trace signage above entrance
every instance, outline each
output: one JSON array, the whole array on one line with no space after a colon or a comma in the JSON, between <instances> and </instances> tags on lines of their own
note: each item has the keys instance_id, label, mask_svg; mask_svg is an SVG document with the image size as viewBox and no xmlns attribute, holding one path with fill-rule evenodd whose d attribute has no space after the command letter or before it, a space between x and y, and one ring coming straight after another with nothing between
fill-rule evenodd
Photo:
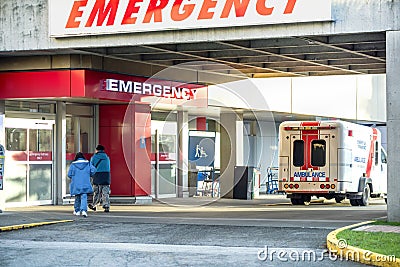
<instances>
[{"instance_id":1,"label":"signage above entrance","mask_svg":"<svg viewBox=\"0 0 400 267\"><path fill-rule=\"evenodd\" d=\"M109 91L125 93L135 94L156 96L168 98L182 99L187 100L195 99L197 91L195 88L177 87L166 85L150 83L144 83L136 81L128 81L113 79L106 79L103 85L105 90Z\"/></svg>"},{"instance_id":2,"label":"signage above entrance","mask_svg":"<svg viewBox=\"0 0 400 267\"><path fill-rule=\"evenodd\" d=\"M201 0L197 1L185 0L62 0L49 0L49 14L50 36L57 37L83 35L95 35L136 32L175 30L195 28L207 28L241 26L324 21L331 21L331 0Z\"/></svg>"},{"instance_id":3,"label":"signage above entrance","mask_svg":"<svg viewBox=\"0 0 400 267\"><path fill-rule=\"evenodd\" d=\"M119 101L122 103L137 102L160 106L165 105L192 107L208 107L208 86L203 84L166 80L161 79L120 74L87 70L54 70L50 71L10 72L0 73L1 94L5 98L57 98L61 97L68 98L75 98L95 100L104 100ZM36 127L41 127L44 129L48 127L53 127L45 121L40 120L35 122ZM25 90L27 84L32 84L32 90ZM0 127L1 125L1 115L0 117ZM24 125L23 128L28 126Z\"/></svg>"}]
</instances>

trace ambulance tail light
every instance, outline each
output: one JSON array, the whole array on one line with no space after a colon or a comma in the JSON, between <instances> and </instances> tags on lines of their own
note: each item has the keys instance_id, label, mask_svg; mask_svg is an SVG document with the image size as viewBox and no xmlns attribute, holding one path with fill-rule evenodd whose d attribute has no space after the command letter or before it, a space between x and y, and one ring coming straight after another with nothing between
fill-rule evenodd
<instances>
[{"instance_id":1,"label":"ambulance tail light","mask_svg":"<svg viewBox=\"0 0 400 267\"><path fill-rule=\"evenodd\" d=\"M326 184L325 188L328 189L330 189L330 185L328 184Z\"/></svg>"},{"instance_id":2,"label":"ambulance tail light","mask_svg":"<svg viewBox=\"0 0 400 267\"><path fill-rule=\"evenodd\" d=\"M300 188L299 187L299 184L295 184L294 187L296 189Z\"/></svg>"},{"instance_id":3,"label":"ambulance tail light","mask_svg":"<svg viewBox=\"0 0 400 267\"><path fill-rule=\"evenodd\" d=\"M289 185L288 184L284 184L284 188L287 189L289 188Z\"/></svg>"},{"instance_id":4,"label":"ambulance tail light","mask_svg":"<svg viewBox=\"0 0 400 267\"><path fill-rule=\"evenodd\" d=\"M320 189L325 189L325 185L324 184L320 184Z\"/></svg>"},{"instance_id":5,"label":"ambulance tail light","mask_svg":"<svg viewBox=\"0 0 400 267\"><path fill-rule=\"evenodd\" d=\"M336 188L335 184L332 184L331 187L331 189L335 189Z\"/></svg>"},{"instance_id":6,"label":"ambulance tail light","mask_svg":"<svg viewBox=\"0 0 400 267\"><path fill-rule=\"evenodd\" d=\"M290 184L289 187L291 189L293 189L294 186L292 185L294 184Z\"/></svg>"}]
</instances>

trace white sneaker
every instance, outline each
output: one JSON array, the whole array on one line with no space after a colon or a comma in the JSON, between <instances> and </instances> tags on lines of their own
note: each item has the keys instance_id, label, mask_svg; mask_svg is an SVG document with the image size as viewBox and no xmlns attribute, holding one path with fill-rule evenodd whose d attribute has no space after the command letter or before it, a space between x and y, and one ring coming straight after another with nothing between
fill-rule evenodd
<instances>
[{"instance_id":1,"label":"white sneaker","mask_svg":"<svg viewBox=\"0 0 400 267\"><path fill-rule=\"evenodd\" d=\"M86 211L82 211L81 214L83 217L87 217L87 212Z\"/></svg>"},{"instance_id":2,"label":"white sneaker","mask_svg":"<svg viewBox=\"0 0 400 267\"><path fill-rule=\"evenodd\" d=\"M79 211L75 212L74 210L73 215L80 216L81 214L81 212Z\"/></svg>"}]
</instances>

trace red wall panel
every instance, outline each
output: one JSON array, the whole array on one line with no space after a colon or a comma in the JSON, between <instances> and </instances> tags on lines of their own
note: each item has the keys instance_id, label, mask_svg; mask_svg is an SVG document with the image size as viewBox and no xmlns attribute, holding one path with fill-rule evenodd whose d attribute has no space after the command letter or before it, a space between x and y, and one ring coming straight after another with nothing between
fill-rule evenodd
<instances>
[{"instance_id":1,"label":"red wall panel","mask_svg":"<svg viewBox=\"0 0 400 267\"><path fill-rule=\"evenodd\" d=\"M134 144L135 148L135 188L134 194L137 196L143 196L151 194L151 131L151 126L150 105L141 105L137 104L135 107L135 140Z\"/></svg>"},{"instance_id":2,"label":"red wall panel","mask_svg":"<svg viewBox=\"0 0 400 267\"><path fill-rule=\"evenodd\" d=\"M148 196L151 192L151 163L150 159L151 141L151 126L150 105L100 105L100 119L99 123L100 127L100 143L106 147L106 151L109 155L111 160L111 175L112 179L111 188L111 196ZM141 122L136 125L136 121Z\"/></svg>"},{"instance_id":3,"label":"red wall panel","mask_svg":"<svg viewBox=\"0 0 400 267\"><path fill-rule=\"evenodd\" d=\"M128 106L125 104L118 105L120 104L116 105L100 105L100 115L99 126L102 127L110 127L112 126L117 127L121 127L123 126L125 114Z\"/></svg>"},{"instance_id":4,"label":"red wall panel","mask_svg":"<svg viewBox=\"0 0 400 267\"><path fill-rule=\"evenodd\" d=\"M207 130L207 126L206 117L197 117L196 120L196 130L201 131L205 131Z\"/></svg>"},{"instance_id":5,"label":"red wall panel","mask_svg":"<svg viewBox=\"0 0 400 267\"><path fill-rule=\"evenodd\" d=\"M126 165L123 153L121 153L121 128L117 127L100 127L99 132L101 137L99 142L104 145L106 149L106 153L110 156L111 172L111 195L118 196L131 196L131 189L132 185L131 176L129 170Z\"/></svg>"},{"instance_id":6,"label":"red wall panel","mask_svg":"<svg viewBox=\"0 0 400 267\"><path fill-rule=\"evenodd\" d=\"M85 82L86 71L84 70L72 70L71 73L71 79L70 77L71 85L71 97L82 97L86 96L85 87L86 89L86 80Z\"/></svg>"},{"instance_id":7,"label":"red wall panel","mask_svg":"<svg viewBox=\"0 0 400 267\"><path fill-rule=\"evenodd\" d=\"M99 120L99 142L104 145L111 161L111 196L132 196L132 176L130 172L128 164L124 156L122 144L122 136L124 130L123 123L123 115L126 109L127 105L101 105L99 112L100 117Z\"/></svg>"},{"instance_id":8,"label":"red wall panel","mask_svg":"<svg viewBox=\"0 0 400 267\"><path fill-rule=\"evenodd\" d=\"M71 76L70 70L58 70L56 71L8 72L0 73L0 99L15 98L35 98L58 97L71 97L70 87L71 89L70 74Z\"/></svg>"}]
</instances>

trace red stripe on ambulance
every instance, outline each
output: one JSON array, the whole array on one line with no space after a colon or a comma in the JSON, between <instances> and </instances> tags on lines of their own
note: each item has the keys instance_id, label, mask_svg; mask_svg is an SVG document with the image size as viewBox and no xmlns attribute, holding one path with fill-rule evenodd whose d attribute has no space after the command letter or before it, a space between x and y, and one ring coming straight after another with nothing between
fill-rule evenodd
<instances>
[{"instance_id":1,"label":"red stripe on ambulance","mask_svg":"<svg viewBox=\"0 0 400 267\"><path fill-rule=\"evenodd\" d=\"M372 128L373 134L370 145L369 156L368 155L368 160L366 168L366 177L371 177L371 173L372 165L374 154L374 149L375 143L377 140L377 130L376 128Z\"/></svg>"},{"instance_id":2,"label":"red stripe on ambulance","mask_svg":"<svg viewBox=\"0 0 400 267\"><path fill-rule=\"evenodd\" d=\"M302 139L304 142L304 148L305 146L304 153L304 157L305 161L303 167L302 165L301 170L308 170L309 168L313 168L313 170L317 170L320 168L311 166L311 142L314 140L319 139L319 130L315 129L317 130L309 130L301 131L301 135ZM316 121L314 122L303 122L301 123L301 127L306 127L319 126L320 122Z\"/></svg>"}]
</instances>

